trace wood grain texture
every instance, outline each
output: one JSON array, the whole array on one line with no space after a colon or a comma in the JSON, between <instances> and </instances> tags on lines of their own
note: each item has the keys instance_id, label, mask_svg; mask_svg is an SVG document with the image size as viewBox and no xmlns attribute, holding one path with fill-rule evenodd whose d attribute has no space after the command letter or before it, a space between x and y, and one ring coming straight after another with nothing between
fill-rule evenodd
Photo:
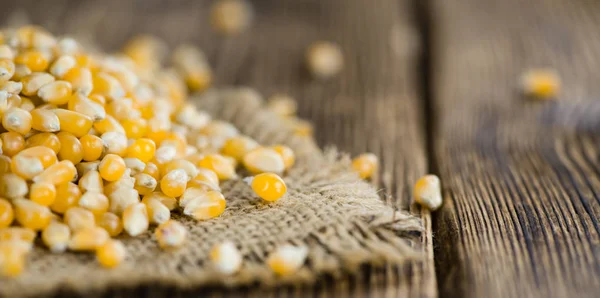
<instances>
[{"instance_id":1,"label":"wood grain texture","mask_svg":"<svg viewBox=\"0 0 600 298\"><path fill-rule=\"evenodd\" d=\"M230 38L217 35L208 28L207 11L210 1L176 0L98 1L54 0L50 1L8 1L0 15L6 16L15 11L21 11L32 21L48 27L55 33L67 33L98 43L105 49L116 49L135 34L150 33L164 38L169 44L192 43L202 47L215 69L217 85L246 85L256 88L265 95L281 92L289 93L299 101L299 114L315 123L317 141L322 145L334 145L353 154L369 151L381 156L381 173L378 179L382 196L389 204L405 209L409 208L412 183L427 171L417 65L419 61L418 33L411 0L350 1L344 0L321 1L317 0L255 1L256 17L253 27L246 33ZM384 297L435 297L437 290L434 273L430 215L413 208L415 213L421 215L426 228L421 240L427 256L424 261L411 263L399 268L380 270L365 268L362 274L335 280L325 278L314 287L283 288L271 290L250 288L223 292L217 289L194 289L186 291L145 286L138 289L116 289L109 294L127 296L133 293L154 296L208 293L212 296L233 295L292 297L316 296L321 297L365 296ZM325 83L311 80L304 68L304 51L313 41L328 40L339 43L345 54L345 69L341 76Z\"/></svg>"},{"instance_id":2,"label":"wood grain texture","mask_svg":"<svg viewBox=\"0 0 600 298\"><path fill-rule=\"evenodd\" d=\"M434 0L432 6L435 75L433 79L436 118L435 145L435 160L440 171L446 195L445 205L436 218L436 264L441 294L449 296L482 297L597 297L600 289L600 169L599 165L600 123L598 119L600 88L600 58L600 39L597 34L600 23L600 2L584 0L556 0L456 1ZM556 68L563 80L563 90L556 102L533 102L521 97L518 88L519 75L525 70L538 67Z\"/></svg>"}]
</instances>

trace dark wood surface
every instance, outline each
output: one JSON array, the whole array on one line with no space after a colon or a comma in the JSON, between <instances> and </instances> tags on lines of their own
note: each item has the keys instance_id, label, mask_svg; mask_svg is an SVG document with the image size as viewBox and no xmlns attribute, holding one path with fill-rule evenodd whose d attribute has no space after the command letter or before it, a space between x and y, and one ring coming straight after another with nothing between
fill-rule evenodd
<instances>
[{"instance_id":1,"label":"dark wood surface","mask_svg":"<svg viewBox=\"0 0 600 298\"><path fill-rule=\"evenodd\" d=\"M441 296L488 297L598 297L600 286L600 170L599 166L600 124L599 119L600 97L600 39L597 33L600 26L600 2L584 0L523 0L485 1L477 0L457 1L435 0L431 2L433 61L436 70L432 79L435 119L435 162L441 174L446 196L446 207L436 215L436 265ZM550 66L558 71L563 81L563 89L556 102L531 102L522 97L518 91L519 76L526 69Z\"/></svg>"}]
</instances>

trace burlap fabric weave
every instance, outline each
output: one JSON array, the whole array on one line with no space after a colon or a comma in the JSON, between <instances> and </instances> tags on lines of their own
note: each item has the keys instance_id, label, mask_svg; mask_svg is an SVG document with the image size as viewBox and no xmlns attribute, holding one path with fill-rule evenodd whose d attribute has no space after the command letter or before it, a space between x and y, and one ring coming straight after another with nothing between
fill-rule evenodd
<instances>
[{"instance_id":1,"label":"burlap fabric weave","mask_svg":"<svg viewBox=\"0 0 600 298\"><path fill-rule=\"evenodd\" d=\"M189 242L181 249L171 252L159 251L151 232L136 238L122 237L129 254L125 264L113 270L102 269L95 261L93 254L85 253L52 254L38 246L30 256L25 273L16 279L0 279L0 296L9 297L28 295L45 295L60 289L79 292L96 291L113 286L138 286L145 283L157 283L184 288L208 285L232 286L253 283L272 285L284 283L304 283L313 281L321 274L358 270L360 264L398 263L420 255L403 236L421 230L420 220L406 213L396 212L383 204L374 188L357 177L349 168L349 160L332 151L322 153L310 138L291 135L291 126L273 114L261 108L261 101L241 88L217 92L210 92L197 100L199 105L214 116L233 123L244 133L265 144L283 143L293 148L297 155L297 163L284 178L289 188L286 196L275 203L265 203L254 195L251 189L240 179L223 183L223 189L227 202L227 208L219 218L202 222L174 215L185 224L189 231ZM307 245L310 251L307 263L298 274L284 278L275 277L264 264L265 257L277 246L284 243ZM212 269L208 260L208 252L213 245L226 239L235 242L244 256L244 266L238 274L228 277L221 276Z\"/></svg>"}]
</instances>

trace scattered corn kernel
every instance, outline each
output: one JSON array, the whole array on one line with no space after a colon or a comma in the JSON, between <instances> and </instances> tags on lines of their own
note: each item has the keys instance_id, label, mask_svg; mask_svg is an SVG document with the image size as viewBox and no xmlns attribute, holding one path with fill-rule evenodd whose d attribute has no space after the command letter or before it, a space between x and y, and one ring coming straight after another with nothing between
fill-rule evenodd
<instances>
[{"instance_id":1,"label":"scattered corn kernel","mask_svg":"<svg viewBox=\"0 0 600 298\"><path fill-rule=\"evenodd\" d=\"M149 220L147 210L145 204L141 203L136 203L128 206L123 212L122 218L124 229L130 236L137 236L147 231L149 224Z\"/></svg>"},{"instance_id":2,"label":"scattered corn kernel","mask_svg":"<svg viewBox=\"0 0 600 298\"><path fill-rule=\"evenodd\" d=\"M284 164L286 170L292 167L295 163L295 155L294 151L290 148L286 146L282 145L277 145L272 147L273 151L274 150L282 157Z\"/></svg>"},{"instance_id":3,"label":"scattered corn kernel","mask_svg":"<svg viewBox=\"0 0 600 298\"><path fill-rule=\"evenodd\" d=\"M113 268L118 266L125 258L126 254L126 250L124 245L120 241L116 240L108 240L102 245L97 248L96 252L96 256L97 260L103 267L108 268Z\"/></svg>"},{"instance_id":4,"label":"scattered corn kernel","mask_svg":"<svg viewBox=\"0 0 600 298\"><path fill-rule=\"evenodd\" d=\"M339 46L333 43L325 41L313 43L308 49L306 58L308 67L313 76L319 79L325 79L330 78L338 74L343 69L343 55Z\"/></svg>"},{"instance_id":5,"label":"scattered corn kernel","mask_svg":"<svg viewBox=\"0 0 600 298\"><path fill-rule=\"evenodd\" d=\"M214 172L218 176L219 180L228 180L237 177L237 175L235 171L235 167L223 156L218 154L209 154L204 157L198 164L199 167L205 168L210 170Z\"/></svg>"},{"instance_id":6,"label":"scattered corn kernel","mask_svg":"<svg viewBox=\"0 0 600 298\"><path fill-rule=\"evenodd\" d=\"M193 199L188 202L185 206L183 213L197 220L206 220L211 219L217 217L223 213L225 209L226 205L226 201L223 195L216 191L208 191L205 196L201 196Z\"/></svg>"},{"instance_id":7,"label":"scattered corn kernel","mask_svg":"<svg viewBox=\"0 0 600 298\"><path fill-rule=\"evenodd\" d=\"M187 230L182 224L177 221L173 220L168 220L157 227L155 231L155 236L160 247L164 249L172 249L177 248L183 245L186 240L187 236Z\"/></svg>"},{"instance_id":8,"label":"scattered corn kernel","mask_svg":"<svg viewBox=\"0 0 600 298\"><path fill-rule=\"evenodd\" d=\"M556 71L551 69L534 69L524 73L521 79L522 88L525 94L532 97L542 99L549 99L555 97L560 90L561 84L560 78Z\"/></svg>"},{"instance_id":9,"label":"scattered corn kernel","mask_svg":"<svg viewBox=\"0 0 600 298\"><path fill-rule=\"evenodd\" d=\"M304 246L294 246L286 244L279 247L272 253L268 256L267 263L268 265L275 274L283 276L291 274L295 272L302 267L306 260L308 253L308 248Z\"/></svg>"},{"instance_id":10,"label":"scattered corn kernel","mask_svg":"<svg viewBox=\"0 0 600 298\"><path fill-rule=\"evenodd\" d=\"M221 148L221 153L234 158L238 161L242 161L245 154L258 147L259 145L257 142L250 138L245 136L237 136L227 140L224 144L222 150Z\"/></svg>"},{"instance_id":11,"label":"scattered corn kernel","mask_svg":"<svg viewBox=\"0 0 600 298\"><path fill-rule=\"evenodd\" d=\"M21 241L4 241L0 243L0 276L9 277L15 277L19 275L23 272L25 265L25 257L29 250L29 246Z\"/></svg>"},{"instance_id":12,"label":"scattered corn kernel","mask_svg":"<svg viewBox=\"0 0 600 298\"><path fill-rule=\"evenodd\" d=\"M118 236L123 230L123 225L120 217L113 213L109 212L106 212L96 218L96 222L99 227L101 227L107 231L111 237Z\"/></svg>"},{"instance_id":13,"label":"scattered corn kernel","mask_svg":"<svg viewBox=\"0 0 600 298\"><path fill-rule=\"evenodd\" d=\"M188 179L185 170L181 169L176 169L171 171L162 177L160 183L161 190L165 195L173 197L178 197L182 195L185 191Z\"/></svg>"},{"instance_id":14,"label":"scattered corn kernel","mask_svg":"<svg viewBox=\"0 0 600 298\"><path fill-rule=\"evenodd\" d=\"M254 192L260 197L267 201L271 202L276 201L282 197L287 191L287 187L284 181L277 175L273 173L264 173L252 177L248 180Z\"/></svg>"},{"instance_id":15,"label":"scattered corn kernel","mask_svg":"<svg viewBox=\"0 0 600 298\"><path fill-rule=\"evenodd\" d=\"M42 239L45 245L49 248L51 252L56 253L60 253L66 251L70 239L71 233L69 227L65 224L57 222L52 222L43 230L42 235Z\"/></svg>"},{"instance_id":16,"label":"scattered corn kernel","mask_svg":"<svg viewBox=\"0 0 600 298\"><path fill-rule=\"evenodd\" d=\"M430 210L435 210L439 208L442 204L441 185L440 180L437 176L433 175L426 175L417 180L416 185L415 183L413 194L415 202Z\"/></svg>"},{"instance_id":17,"label":"scattered corn kernel","mask_svg":"<svg viewBox=\"0 0 600 298\"><path fill-rule=\"evenodd\" d=\"M258 148L249 152L245 155L243 159L244 165L250 172L256 174L263 173L267 172L280 174L284 172L285 168L285 164L283 158L278 152L273 149L269 148Z\"/></svg>"},{"instance_id":18,"label":"scattered corn kernel","mask_svg":"<svg viewBox=\"0 0 600 298\"><path fill-rule=\"evenodd\" d=\"M365 153L356 157L352 162L352 166L354 170L359 174L360 178L364 179L368 179L377 171L378 165L378 160L377 156L371 153Z\"/></svg>"},{"instance_id":19,"label":"scattered corn kernel","mask_svg":"<svg viewBox=\"0 0 600 298\"><path fill-rule=\"evenodd\" d=\"M233 242L228 241L214 245L210 252L210 258L212 262L214 267L221 273L226 275L230 275L238 271L241 267L243 259L241 254Z\"/></svg>"},{"instance_id":20,"label":"scattered corn kernel","mask_svg":"<svg viewBox=\"0 0 600 298\"><path fill-rule=\"evenodd\" d=\"M212 6L210 17L211 24L214 29L221 33L232 35L233 34L237 34L247 29L251 24L253 17L253 13L252 8L249 2L242 0L219 0Z\"/></svg>"},{"instance_id":21,"label":"scattered corn kernel","mask_svg":"<svg viewBox=\"0 0 600 298\"><path fill-rule=\"evenodd\" d=\"M278 115L282 117L290 117L296 115L297 111L297 104L295 100L291 97L287 95L283 94L276 94L270 97L267 104L267 109Z\"/></svg>"}]
</instances>

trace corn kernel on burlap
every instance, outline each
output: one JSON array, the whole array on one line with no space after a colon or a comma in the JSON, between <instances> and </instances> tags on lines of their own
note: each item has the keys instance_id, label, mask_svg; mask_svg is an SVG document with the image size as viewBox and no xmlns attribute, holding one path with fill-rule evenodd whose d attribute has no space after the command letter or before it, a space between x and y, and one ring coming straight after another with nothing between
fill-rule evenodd
<instances>
[{"instance_id":1,"label":"corn kernel on burlap","mask_svg":"<svg viewBox=\"0 0 600 298\"><path fill-rule=\"evenodd\" d=\"M262 109L260 99L247 89L231 89L219 92L210 92L197 100L200 106L214 116L233 123L244 133L265 144L283 143L293 148L297 155L297 163L284 179L289 187L286 196L274 203L263 203L241 179L223 182L223 189L227 202L227 208L219 218L202 222L174 215L189 229L189 239L185 246L173 252L160 251L151 232L136 238L122 237L129 253L126 262L116 269L106 270L100 267L91 253L75 253L53 254L38 246L30 255L25 273L14 280L0 279L0 296L43 295L62 288L78 292L103 289L112 285L131 286L147 283L163 283L171 286L186 287L220 284L230 286L257 282L265 285L312 282L319 274L358 270L360 264L398 263L420 255L402 235L421 230L421 220L405 213L395 212L383 204L373 187L357 178L350 170L348 158L341 158L333 151L323 154L309 137L292 136L291 127L272 113ZM265 258L274 248L283 243L307 245L310 251L307 263L296 275L277 279L264 264ZM215 244L225 240L235 242L246 260L239 274L225 278L212 269L208 260L209 249Z\"/></svg>"}]
</instances>

